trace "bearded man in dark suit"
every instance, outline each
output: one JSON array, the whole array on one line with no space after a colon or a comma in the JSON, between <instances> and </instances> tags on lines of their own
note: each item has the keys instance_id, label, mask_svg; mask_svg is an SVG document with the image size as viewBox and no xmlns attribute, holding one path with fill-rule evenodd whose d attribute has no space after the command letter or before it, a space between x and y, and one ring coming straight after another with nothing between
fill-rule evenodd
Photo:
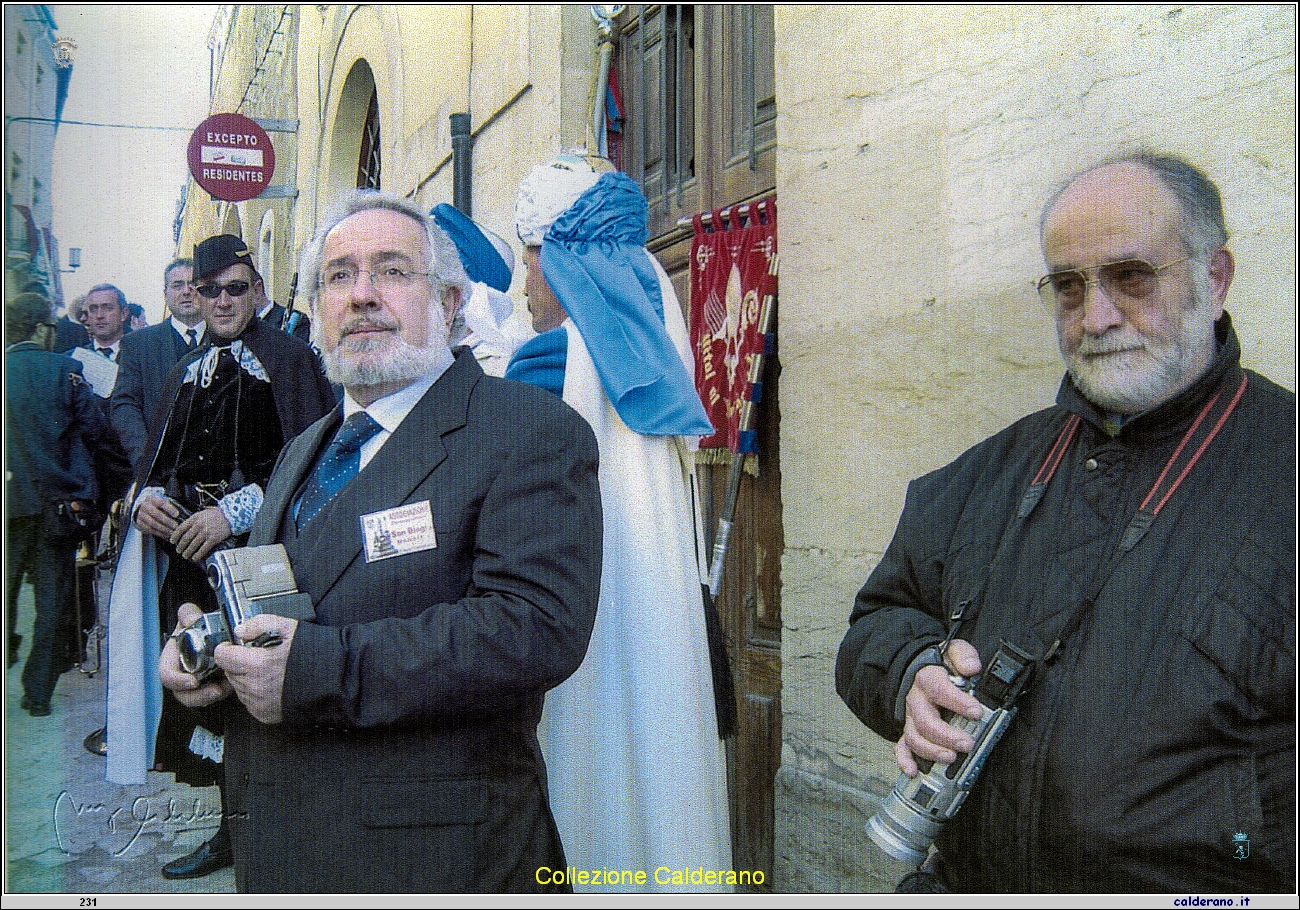
<instances>
[{"instance_id":1,"label":"bearded man in dark suit","mask_svg":"<svg viewBox=\"0 0 1300 910\"><path fill-rule=\"evenodd\" d=\"M298 584L314 604L315 619L301 622L264 613L234 631L241 643L274 631L283 643L269 648L219 644L214 654L225 678L203 684L181 670L176 644L168 644L159 663L163 681L188 705L207 705L234 693L226 721L227 814L233 821L237 886L245 892L532 891L556 887L566 863L547 798L546 770L535 733L545 693L579 667L593 626L600 583L602 529L594 434L571 408L540 390L485 375L470 352L448 348L448 328L467 280L450 240L419 211L398 198L361 192L305 251L302 270L328 375L346 389L344 404L289 445L274 472L249 545L284 544ZM198 617L187 605L181 626Z\"/></svg>"}]
</instances>

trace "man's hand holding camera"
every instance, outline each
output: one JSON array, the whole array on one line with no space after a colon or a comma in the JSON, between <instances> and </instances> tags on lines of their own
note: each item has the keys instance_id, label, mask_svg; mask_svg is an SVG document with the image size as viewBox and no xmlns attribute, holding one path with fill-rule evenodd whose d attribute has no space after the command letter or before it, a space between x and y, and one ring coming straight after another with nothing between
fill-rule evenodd
<instances>
[{"instance_id":1,"label":"man's hand holding camera","mask_svg":"<svg viewBox=\"0 0 1300 910\"><path fill-rule=\"evenodd\" d=\"M963 676L974 677L982 668L977 649L965 640L953 639L946 651L946 666L925 666L919 671L905 699L904 733L893 749L900 769L911 778L919 772L917 758L946 763L955 762L958 752L968 752L975 746L971 736L945 722L939 711L944 708L973 719L980 719L984 710L974 696L957 688L949 678L949 670Z\"/></svg>"},{"instance_id":2,"label":"man's hand holding camera","mask_svg":"<svg viewBox=\"0 0 1300 910\"><path fill-rule=\"evenodd\" d=\"M203 683L182 668L176 637L169 639L160 658L160 675L163 685L172 690L180 702L190 707L201 707L212 704L234 693L255 719L268 725L282 721L282 693L289 651L298 624L296 620L270 614L259 614L238 625L233 632L240 642L249 642L267 633L277 633L282 641L274 647L249 647L224 642L216 646L213 656L223 675ZM204 615L196 605L187 603L181 606L178 616L178 629L185 629Z\"/></svg>"}]
</instances>

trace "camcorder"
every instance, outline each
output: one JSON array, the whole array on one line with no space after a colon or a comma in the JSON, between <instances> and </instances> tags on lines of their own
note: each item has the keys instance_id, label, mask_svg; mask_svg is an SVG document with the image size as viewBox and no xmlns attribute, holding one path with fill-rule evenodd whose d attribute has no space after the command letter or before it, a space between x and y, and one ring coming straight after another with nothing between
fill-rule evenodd
<instances>
[{"instance_id":1,"label":"camcorder","mask_svg":"<svg viewBox=\"0 0 1300 910\"><path fill-rule=\"evenodd\" d=\"M982 718L976 720L941 709L941 716L951 725L970 734L976 743L969 753L959 755L953 763L947 764L918 759L919 772L915 778L902 773L877 813L867 823L867 832L873 841L890 856L914 864L922 862L945 823L955 816L975 783L993 749L1001 738L1017 712L1013 704L1027 683L1032 670L1034 658L1004 640L987 668L978 677L949 676L958 688L972 694L984 708Z\"/></svg>"},{"instance_id":2,"label":"camcorder","mask_svg":"<svg viewBox=\"0 0 1300 910\"><path fill-rule=\"evenodd\" d=\"M192 625L176 634L182 668L202 681L220 672L214 658L215 647L222 643L235 643L233 629L253 616L266 613L302 621L314 618L314 609L309 596L298 591L285 548L279 544L263 546L226 549L213 552L206 561L207 578L217 595L218 609L204 615ZM277 633L264 633L243 644L255 647L274 647L282 642Z\"/></svg>"}]
</instances>

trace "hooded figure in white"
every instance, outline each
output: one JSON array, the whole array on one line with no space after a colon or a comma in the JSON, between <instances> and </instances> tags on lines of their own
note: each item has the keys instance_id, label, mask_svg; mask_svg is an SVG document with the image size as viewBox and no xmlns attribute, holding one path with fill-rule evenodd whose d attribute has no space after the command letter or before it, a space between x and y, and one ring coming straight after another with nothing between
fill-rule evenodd
<instances>
[{"instance_id":1,"label":"hooded figure in white","mask_svg":"<svg viewBox=\"0 0 1300 910\"><path fill-rule=\"evenodd\" d=\"M548 768L551 803L569 863L576 869L614 870L596 886L573 882L575 890L637 890L636 880L616 873L644 871L643 890L730 890L733 883L724 744L718 734L691 496L692 454L700 436L713 432L692 381L693 361L685 322L668 276L645 248L645 201L636 185L601 159L564 155L532 171L522 185L515 217L530 269L529 303L539 335L518 350L506 375L552 389L591 423L600 447L600 480L605 530L601 593L594 631L585 660L575 675L548 694L539 733ZM547 325L542 296L563 307Z\"/></svg>"},{"instance_id":2,"label":"hooded figure in white","mask_svg":"<svg viewBox=\"0 0 1300 910\"><path fill-rule=\"evenodd\" d=\"M429 214L452 240L469 279L468 292L452 324L450 342L453 347L464 345L471 349L480 365L488 375L503 376L512 354L535 333L514 318L515 302L507 293L512 282L515 263L513 251L505 240L444 202L433 209Z\"/></svg>"}]
</instances>

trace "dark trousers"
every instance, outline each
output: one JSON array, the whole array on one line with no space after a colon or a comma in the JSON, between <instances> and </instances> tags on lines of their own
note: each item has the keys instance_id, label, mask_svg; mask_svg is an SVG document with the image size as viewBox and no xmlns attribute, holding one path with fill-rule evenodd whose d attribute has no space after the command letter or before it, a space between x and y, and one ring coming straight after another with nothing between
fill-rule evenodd
<instances>
[{"instance_id":1,"label":"dark trousers","mask_svg":"<svg viewBox=\"0 0 1300 910\"><path fill-rule=\"evenodd\" d=\"M177 781L198 787L221 783L221 766L198 756L189 750L189 744L196 727L202 726L218 736L224 732L224 705L195 709L183 706L169 690L164 690L163 706L155 749L155 762L162 770L173 773ZM168 570L159 593L160 629L165 635L175 628L179 606L186 602L194 603L207 613L217 609L216 597L203 568L177 554L170 546L163 545L169 556Z\"/></svg>"},{"instance_id":2,"label":"dark trousers","mask_svg":"<svg viewBox=\"0 0 1300 910\"><path fill-rule=\"evenodd\" d=\"M35 617L33 637L22 675L24 693L31 701L48 705L67 657L63 652L63 625L70 621L71 599L74 595L76 541L50 540L44 536L42 515L11 518L8 522L7 559L7 633L13 637L17 621L17 598L24 578L28 579L34 587Z\"/></svg>"}]
</instances>

